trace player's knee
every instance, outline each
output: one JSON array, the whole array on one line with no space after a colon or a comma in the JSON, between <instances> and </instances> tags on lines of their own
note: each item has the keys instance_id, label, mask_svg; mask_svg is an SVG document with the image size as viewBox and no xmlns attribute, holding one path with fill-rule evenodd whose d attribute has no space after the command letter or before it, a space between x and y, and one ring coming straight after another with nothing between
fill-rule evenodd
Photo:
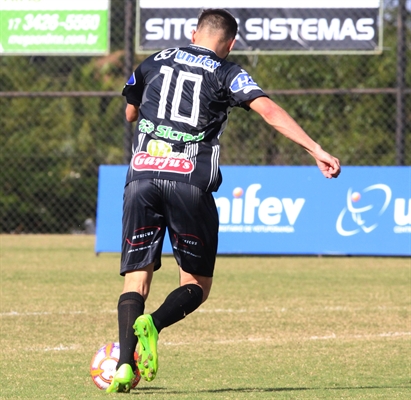
<instances>
[{"instance_id":1,"label":"player's knee","mask_svg":"<svg viewBox=\"0 0 411 400\"><path fill-rule=\"evenodd\" d=\"M134 271L126 274L124 280L123 293L132 292L136 292L145 298L146 300L149 294L152 278L152 269L148 268L149 269L143 269Z\"/></svg>"},{"instance_id":2,"label":"player's knee","mask_svg":"<svg viewBox=\"0 0 411 400\"><path fill-rule=\"evenodd\" d=\"M190 300L187 304L187 309L185 310L186 314L187 315L192 312L196 309L203 303L204 293L202 288L199 284L191 283L183 286L187 291L188 296L189 295Z\"/></svg>"},{"instance_id":3,"label":"player's knee","mask_svg":"<svg viewBox=\"0 0 411 400\"><path fill-rule=\"evenodd\" d=\"M192 288L197 289L194 287L196 286L201 289L201 290L202 291L196 290L197 294L198 298L201 299L201 303L200 304L204 303L208 298L211 290L211 282L207 282L206 284L202 284L201 282L197 282L190 285L190 286L193 285L196 285Z\"/></svg>"},{"instance_id":4,"label":"player's knee","mask_svg":"<svg viewBox=\"0 0 411 400\"><path fill-rule=\"evenodd\" d=\"M211 286L209 286L209 287L205 289L206 288L202 288L203 290L202 303L204 303L208 298L211 290Z\"/></svg>"}]
</instances>

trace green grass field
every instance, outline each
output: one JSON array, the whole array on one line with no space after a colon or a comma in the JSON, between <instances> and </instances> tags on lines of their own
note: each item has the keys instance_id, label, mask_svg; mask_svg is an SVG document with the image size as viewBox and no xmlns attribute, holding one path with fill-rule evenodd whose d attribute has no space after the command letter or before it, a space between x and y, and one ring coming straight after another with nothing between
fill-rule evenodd
<instances>
[{"instance_id":1,"label":"green grass field","mask_svg":"<svg viewBox=\"0 0 411 400\"><path fill-rule=\"evenodd\" d=\"M1 239L1 328L0 399L99 399L110 398L207 399L411 399L411 260L406 258L310 257L218 257L213 289L209 299L201 308L181 322L164 330L159 341L159 373L152 383L141 382L130 394L108 394L97 389L89 375L89 363L94 352L104 344L117 340L117 300L122 287L122 279L118 274L119 254L94 255L94 236L2 235ZM151 293L145 308L152 312L178 283L178 271L173 257L163 257L163 269L155 274Z\"/></svg>"}]
</instances>

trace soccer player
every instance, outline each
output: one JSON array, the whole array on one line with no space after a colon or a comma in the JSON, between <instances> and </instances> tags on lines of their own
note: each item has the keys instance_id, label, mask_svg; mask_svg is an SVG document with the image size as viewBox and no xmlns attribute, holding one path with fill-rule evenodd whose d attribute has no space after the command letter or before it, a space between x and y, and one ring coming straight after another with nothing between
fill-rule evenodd
<instances>
[{"instance_id":1,"label":"soccer player","mask_svg":"<svg viewBox=\"0 0 411 400\"><path fill-rule=\"evenodd\" d=\"M222 179L219 168L219 139L226 125L229 111L233 106L256 111L275 129L304 148L312 155L325 178L336 178L340 172L339 160L321 149L282 108L269 99L265 93L239 65L225 60L234 45L238 27L235 18L224 9L206 9L200 15L196 31L192 31L192 44L182 48L170 48L153 54L138 66L123 89L127 102L126 117L129 122L137 121L132 155L124 193L122 247L120 274L124 276L124 287L118 303L120 357L114 378L107 392L129 392L136 368L133 356L138 340L139 346L138 370L146 381L154 380L158 367L157 342L161 330L181 320L200 306L207 298L210 292L217 249L218 216L212 192L217 191ZM180 272L180 286L169 294L162 305L151 314L144 314L144 305L150 290L153 274L161 265L161 253L166 227Z\"/></svg>"}]
</instances>

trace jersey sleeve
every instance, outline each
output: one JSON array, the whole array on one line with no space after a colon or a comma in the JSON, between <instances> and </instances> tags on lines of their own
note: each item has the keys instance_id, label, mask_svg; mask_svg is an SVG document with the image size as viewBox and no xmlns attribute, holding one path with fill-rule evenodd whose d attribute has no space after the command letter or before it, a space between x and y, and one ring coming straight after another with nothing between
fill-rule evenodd
<instances>
[{"instance_id":1,"label":"jersey sleeve","mask_svg":"<svg viewBox=\"0 0 411 400\"><path fill-rule=\"evenodd\" d=\"M123 88L122 95L126 97L127 103L137 106L140 106L144 89L144 78L141 69L141 64L133 73L130 77L128 81Z\"/></svg>"},{"instance_id":2,"label":"jersey sleeve","mask_svg":"<svg viewBox=\"0 0 411 400\"><path fill-rule=\"evenodd\" d=\"M244 103L253 100L259 97L268 97L268 95L263 91L246 71L238 66L231 71L228 77L229 81L229 88L230 104L233 108L234 106L241 107L247 110L251 109Z\"/></svg>"}]
</instances>

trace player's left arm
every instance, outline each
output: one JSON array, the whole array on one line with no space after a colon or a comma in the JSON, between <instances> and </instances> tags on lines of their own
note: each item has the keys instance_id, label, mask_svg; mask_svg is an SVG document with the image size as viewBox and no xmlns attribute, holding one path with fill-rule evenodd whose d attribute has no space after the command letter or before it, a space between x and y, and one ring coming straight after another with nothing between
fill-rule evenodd
<instances>
[{"instance_id":1,"label":"player's left arm","mask_svg":"<svg viewBox=\"0 0 411 400\"><path fill-rule=\"evenodd\" d=\"M140 64L133 73L130 77L128 81L123 88L122 95L125 96L127 103L125 111L126 120L129 122L133 122L137 121L139 113L139 107L141 104L142 98L142 94L144 90L144 78L142 70L142 64Z\"/></svg>"},{"instance_id":2,"label":"player's left arm","mask_svg":"<svg viewBox=\"0 0 411 400\"><path fill-rule=\"evenodd\" d=\"M139 107L132 104L127 103L127 105L125 111L126 118L128 122L133 122L137 121L139 112Z\"/></svg>"},{"instance_id":3,"label":"player's left arm","mask_svg":"<svg viewBox=\"0 0 411 400\"><path fill-rule=\"evenodd\" d=\"M308 135L286 111L270 99L266 97L259 97L246 103L248 106L262 116L265 121L286 137L303 147L307 152L313 156L317 163L318 167L326 178L336 178L340 173L341 169L339 160L335 157L324 151L319 144L312 139Z\"/></svg>"}]
</instances>

